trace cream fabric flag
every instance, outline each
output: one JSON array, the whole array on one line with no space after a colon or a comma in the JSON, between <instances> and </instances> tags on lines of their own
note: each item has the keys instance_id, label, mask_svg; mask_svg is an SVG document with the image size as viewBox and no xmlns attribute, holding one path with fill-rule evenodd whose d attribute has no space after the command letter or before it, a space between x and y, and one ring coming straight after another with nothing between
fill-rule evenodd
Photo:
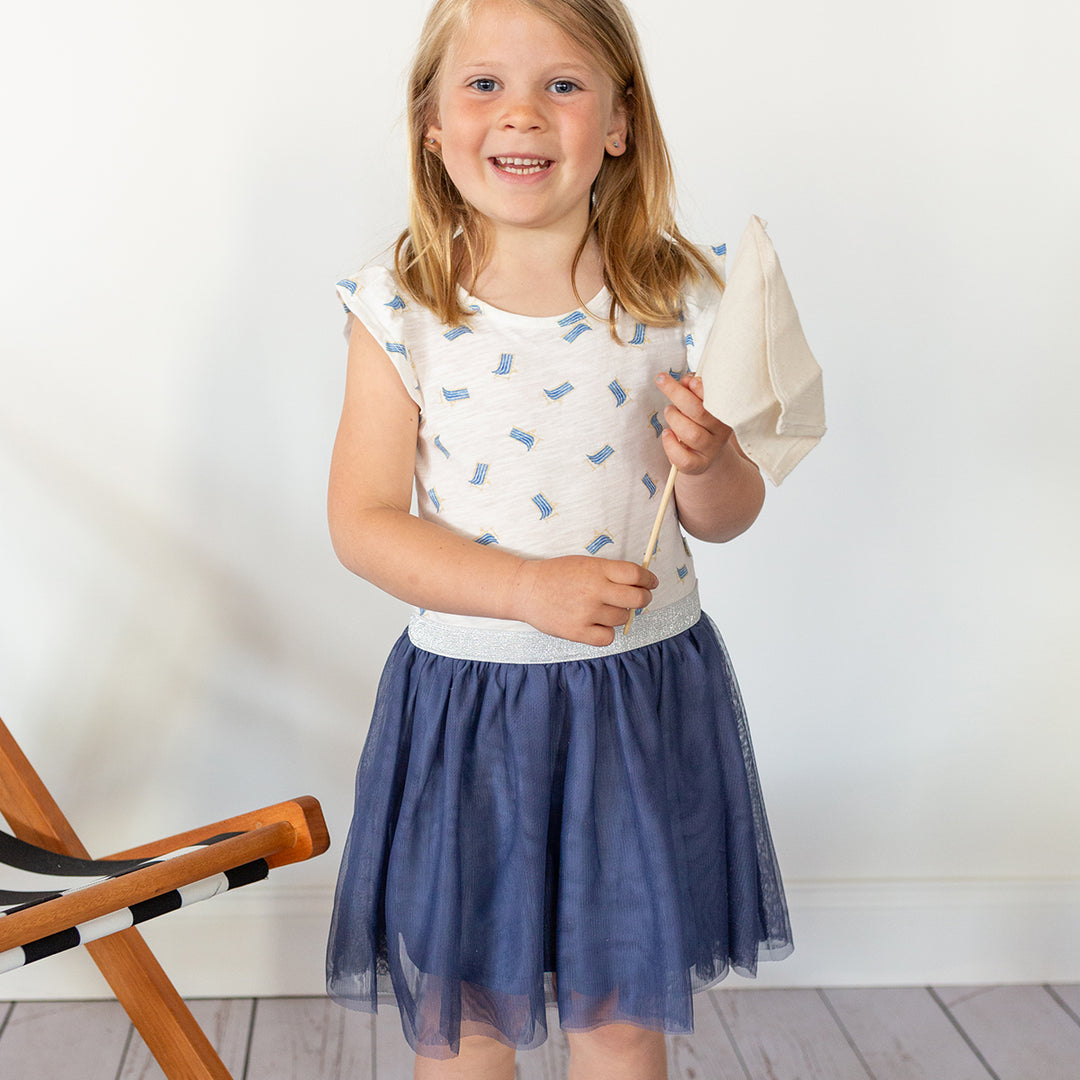
<instances>
[{"instance_id":1,"label":"cream fabric flag","mask_svg":"<svg viewBox=\"0 0 1080 1080\"><path fill-rule=\"evenodd\" d=\"M822 373L808 346L789 289L762 220L752 215L741 239L712 328L695 371L703 380L705 408L731 427L742 449L772 483L777 486L826 433ZM677 476L677 468L671 467L642 562L648 569ZM633 621L633 612L623 628L627 633Z\"/></svg>"},{"instance_id":2,"label":"cream fabric flag","mask_svg":"<svg viewBox=\"0 0 1080 1080\"><path fill-rule=\"evenodd\" d=\"M793 300L763 220L753 215L741 238L715 323L704 347L698 369L704 383L704 404L708 411L731 426L741 447L776 486L815 445L826 432L822 373L806 341Z\"/></svg>"}]
</instances>

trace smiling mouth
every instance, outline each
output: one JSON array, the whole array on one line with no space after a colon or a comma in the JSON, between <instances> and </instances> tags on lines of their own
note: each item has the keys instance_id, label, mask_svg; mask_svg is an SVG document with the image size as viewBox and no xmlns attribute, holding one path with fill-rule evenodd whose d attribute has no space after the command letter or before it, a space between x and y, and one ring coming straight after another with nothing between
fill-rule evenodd
<instances>
[{"instance_id":1,"label":"smiling mouth","mask_svg":"<svg viewBox=\"0 0 1080 1080\"><path fill-rule=\"evenodd\" d=\"M554 163L548 159L512 157L492 157L492 161L496 167L502 171L518 175L527 175L541 172L547 169Z\"/></svg>"}]
</instances>

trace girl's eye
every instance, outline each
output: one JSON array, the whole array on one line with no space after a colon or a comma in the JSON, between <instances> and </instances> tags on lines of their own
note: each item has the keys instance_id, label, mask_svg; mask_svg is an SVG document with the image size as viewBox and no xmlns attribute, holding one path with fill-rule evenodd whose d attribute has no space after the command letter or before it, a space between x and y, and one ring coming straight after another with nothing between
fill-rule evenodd
<instances>
[{"instance_id":1,"label":"girl's eye","mask_svg":"<svg viewBox=\"0 0 1080 1080\"><path fill-rule=\"evenodd\" d=\"M472 81L469 85L473 88L484 93L490 93L497 89L498 86L497 81L491 78L483 77Z\"/></svg>"},{"instance_id":2,"label":"girl's eye","mask_svg":"<svg viewBox=\"0 0 1080 1080\"><path fill-rule=\"evenodd\" d=\"M558 95L567 95L578 89L577 84L570 80L566 79L560 79L551 84L551 89Z\"/></svg>"}]
</instances>

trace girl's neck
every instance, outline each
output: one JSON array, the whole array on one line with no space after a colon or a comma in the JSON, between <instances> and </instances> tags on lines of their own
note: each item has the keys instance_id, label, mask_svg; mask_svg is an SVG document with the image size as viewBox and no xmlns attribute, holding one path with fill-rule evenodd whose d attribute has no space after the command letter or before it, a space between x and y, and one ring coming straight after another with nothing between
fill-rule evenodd
<instances>
[{"instance_id":1,"label":"girl's neck","mask_svg":"<svg viewBox=\"0 0 1080 1080\"><path fill-rule=\"evenodd\" d=\"M493 236L489 245L488 259L474 280L465 284L476 298L503 310L529 316L561 315L579 306L578 295L585 304L598 293L604 284L599 250L594 238L590 237L573 276L571 272L580 237L553 237L549 235L530 235L524 231Z\"/></svg>"}]
</instances>

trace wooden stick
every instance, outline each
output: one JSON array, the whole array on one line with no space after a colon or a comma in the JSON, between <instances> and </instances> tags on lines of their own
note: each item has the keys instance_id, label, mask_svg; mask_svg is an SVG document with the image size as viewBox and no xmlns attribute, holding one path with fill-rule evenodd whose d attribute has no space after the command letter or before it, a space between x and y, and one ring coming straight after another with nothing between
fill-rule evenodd
<instances>
[{"instance_id":1,"label":"wooden stick","mask_svg":"<svg viewBox=\"0 0 1080 1080\"><path fill-rule=\"evenodd\" d=\"M672 465L667 479L642 562L642 568L648 569L651 561L665 514L672 495L678 472L676 466ZM636 613L632 610L624 628L624 635L629 632Z\"/></svg>"},{"instance_id":2,"label":"wooden stick","mask_svg":"<svg viewBox=\"0 0 1080 1080\"><path fill-rule=\"evenodd\" d=\"M665 486L642 563L643 569L648 569L650 564L664 516L674 488L678 471L676 467L672 464ZM691 374L701 377L705 361L709 355L709 347L715 328L715 320L697 367ZM624 628L624 635L628 633L636 614L632 610Z\"/></svg>"}]
</instances>

